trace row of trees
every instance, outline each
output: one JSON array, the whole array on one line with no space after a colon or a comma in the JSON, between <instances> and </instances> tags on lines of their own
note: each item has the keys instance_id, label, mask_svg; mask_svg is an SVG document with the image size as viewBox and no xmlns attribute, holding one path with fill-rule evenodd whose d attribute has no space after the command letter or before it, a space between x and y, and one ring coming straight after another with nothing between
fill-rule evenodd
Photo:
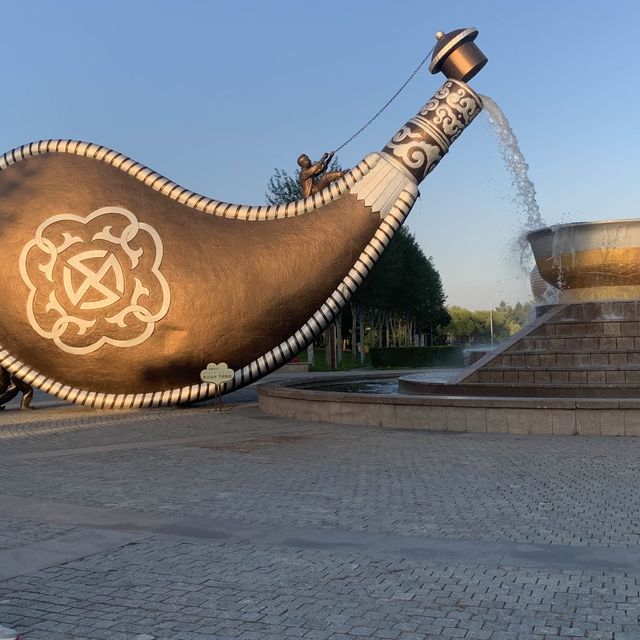
<instances>
[{"instance_id":1,"label":"row of trees","mask_svg":"<svg viewBox=\"0 0 640 640\"><path fill-rule=\"evenodd\" d=\"M513 307L502 300L497 307L489 311L473 311L457 306L448 307L450 318L449 324L440 328L441 334L445 336L448 344L487 343L491 341L498 342L516 333L528 322L532 309L532 303L523 304L519 302Z\"/></svg>"}]
</instances>

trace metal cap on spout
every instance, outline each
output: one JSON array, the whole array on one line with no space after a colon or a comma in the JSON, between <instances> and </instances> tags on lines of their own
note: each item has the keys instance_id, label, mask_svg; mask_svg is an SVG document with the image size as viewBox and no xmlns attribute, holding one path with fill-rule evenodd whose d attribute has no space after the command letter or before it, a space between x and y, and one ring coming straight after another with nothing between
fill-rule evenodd
<instances>
[{"instance_id":1,"label":"metal cap on spout","mask_svg":"<svg viewBox=\"0 0 640 640\"><path fill-rule=\"evenodd\" d=\"M434 74L440 71L448 78L466 82L476 75L487 62L487 58L474 42L479 30L473 28L455 30L447 34L436 32L437 43L435 47L429 69Z\"/></svg>"}]
</instances>

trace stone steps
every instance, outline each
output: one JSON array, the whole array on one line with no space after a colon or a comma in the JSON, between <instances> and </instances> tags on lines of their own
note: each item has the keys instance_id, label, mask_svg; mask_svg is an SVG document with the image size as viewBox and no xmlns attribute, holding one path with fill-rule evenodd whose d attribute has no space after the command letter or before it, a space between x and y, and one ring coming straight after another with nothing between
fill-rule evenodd
<instances>
[{"instance_id":1,"label":"stone steps","mask_svg":"<svg viewBox=\"0 0 640 640\"><path fill-rule=\"evenodd\" d=\"M640 335L634 336L585 336L559 337L535 336L531 335L523 338L507 349L504 353L535 352L615 351L622 351L627 352L640 350Z\"/></svg>"},{"instance_id":2,"label":"stone steps","mask_svg":"<svg viewBox=\"0 0 640 640\"><path fill-rule=\"evenodd\" d=\"M420 383L413 391L410 383L403 382L402 393L434 394L441 398L445 397L450 398L492 397L496 398L496 402L505 397L516 398L556 398L569 399L574 398L595 399L615 399L636 400L640 410L640 384L614 384L586 385L582 383L544 384L518 384L491 382L479 383L473 383L466 380L462 383Z\"/></svg>"},{"instance_id":3,"label":"stone steps","mask_svg":"<svg viewBox=\"0 0 640 640\"><path fill-rule=\"evenodd\" d=\"M456 382L474 393L490 395L491 388L497 394L561 397L566 394L570 397L613 397L640 398L640 302L597 302L548 307L530 327L525 329L501 349L482 360Z\"/></svg>"},{"instance_id":4,"label":"stone steps","mask_svg":"<svg viewBox=\"0 0 640 640\"><path fill-rule=\"evenodd\" d=\"M591 367L602 368L609 368L613 367L633 370L640 367L640 352L615 352L598 350L589 352L576 351L570 352L551 352L545 351L521 353L515 352L509 352L497 355L486 367L493 369L514 368L525 368L529 369L539 367L557 369L587 368Z\"/></svg>"},{"instance_id":5,"label":"stone steps","mask_svg":"<svg viewBox=\"0 0 640 640\"><path fill-rule=\"evenodd\" d=\"M640 388L640 368L629 369L609 367L575 369L569 368L550 369L545 367L511 368L507 367L483 368L465 379L465 383L480 383L530 385L565 384L600 385L636 385Z\"/></svg>"},{"instance_id":6,"label":"stone steps","mask_svg":"<svg viewBox=\"0 0 640 640\"><path fill-rule=\"evenodd\" d=\"M581 323L546 325L532 332L530 336L537 337L615 337L636 336L640 335L640 330L638 329L637 322L631 322L627 323L599 323L594 325Z\"/></svg>"},{"instance_id":7,"label":"stone steps","mask_svg":"<svg viewBox=\"0 0 640 640\"><path fill-rule=\"evenodd\" d=\"M549 322L535 328L533 332L544 333L556 333L560 335L582 335L586 332L593 331L600 334L605 331L610 335L625 335L637 331L638 319L602 319L585 321L568 318L558 317Z\"/></svg>"},{"instance_id":8,"label":"stone steps","mask_svg":"<svg viewBox=\"0 0 640 640\"><path fill-rule=\"evenodd\" d=\"M603 322L607 323L618 322L638 321L640 318L640 301L621 301L609 302L601 301L599 302L592 302L576 303L567 305L561 316L552 319L548 324L553 324L577 322L587 323L598 322ZM543 313L554 308L554 305L546 305L541 308L541 312Z\"/></svg>"}]
</instances>

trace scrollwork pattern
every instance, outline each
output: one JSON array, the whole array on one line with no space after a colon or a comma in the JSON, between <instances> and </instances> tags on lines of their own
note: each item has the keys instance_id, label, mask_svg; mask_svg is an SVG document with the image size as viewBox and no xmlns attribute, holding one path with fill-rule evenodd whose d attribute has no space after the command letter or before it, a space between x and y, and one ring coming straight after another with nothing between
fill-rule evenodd
<instances>
[{"instance_id":1,"label":"scrollwork pattern","mask_svg":"<svg viewBox=\"0 0 640 640\"><path fill-rule=\"evenodd\" d=\"M26 244L21 252L19 265L21 276L29 291L26 311L30 324L37 334L52 341L62 351L76 355L91 354L106 344L118 347L131 347L146 341L152 334L157 323L166 316L171 301L168 282L160 270L163 254L162 240L155 228L138 220L132 212L121 207L107 206L94 211L85 217L71 214L57 214L45 220L36 230L35 237Z\"/></svg>"},{"instance_id":2,"label":"scrollwork pattern","mask_svg":"<svg viewBox=\"0 0 640 640\"><path fill-rule=\"evenodd\" d=\"M388 148L392 149L395 157L401 160L406 167L415 170L420 171L422 179L435 167L442 157L443 153L442 149L438 146L425 140L425 132L422 128L417 131L413 131L410 127L405 125L392 139L388 144Z\"/></svg>"},{"instance_id":3,"label":"scrollwork pattern","mask_svg":"<svg viewBox=\"0 0 640 640\"><path fill-rule=\"evenodd\" d=\"M455 141L466 127L482 109L482 105L478 97L464 84L449 79L420 110L417 117L407 122L383 150L402 162L419 182L431 171L447 151L450 144Z\"/></svg>"}]
</instances>

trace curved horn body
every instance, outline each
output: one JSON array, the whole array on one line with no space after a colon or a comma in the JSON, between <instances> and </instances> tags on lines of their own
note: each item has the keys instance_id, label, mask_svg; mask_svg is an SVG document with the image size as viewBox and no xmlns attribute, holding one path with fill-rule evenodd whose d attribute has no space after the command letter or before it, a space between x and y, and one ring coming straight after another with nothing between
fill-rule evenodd
<instances>
[{"instance_id":1,"label":"curved horn body","mask_svg":"<svg viewBox=\"0 0 640 640\"><path fill-rule=\"evenodd\" d=\"M72 401L105 408L164 405L198 400L213 395L213 386L199 382L199 374L208 362L226 362L237 374L225 387L226 392L271 372L310 343L336 316L377 260L415 202L418 182L434 167L457 136L481 109L480 99L463 83L448 80L431 101L394 136L382 153L370 155L331 186L299 202L273 207L254 207L218 202L188 191L126 157L98 145L71 141L41 141L13 150L0 158L0 249L5 270L0 286L4 312L0 317L0 364L29 384Z\"/></svg>"}]
</instances>

